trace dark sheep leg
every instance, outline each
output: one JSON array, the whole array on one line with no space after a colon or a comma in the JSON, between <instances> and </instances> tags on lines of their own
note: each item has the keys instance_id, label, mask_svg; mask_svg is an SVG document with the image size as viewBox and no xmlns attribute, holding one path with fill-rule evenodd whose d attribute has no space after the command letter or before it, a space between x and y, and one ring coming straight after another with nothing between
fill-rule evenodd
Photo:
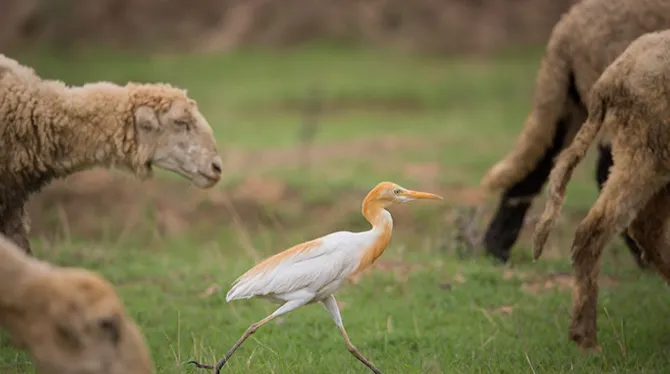
<instances>
[{"instance_id":1,"label":"dark sheep leg","mask_svg":"<svg viewBox=\"0 0 670 374\"><path fill-rule=\"evenodd\" d=\"M505 191L491 220L484 237L484 244L487 252L495 258L503 262L507 262L510 255L510 250L516 241L522 228L525 216L532 203L533 199L539 194L548 178L553 165L554 158L562 149L566 134L566 121L560 121L551 145L533 171L522 180Z\"/></svg>"}]
</instances>

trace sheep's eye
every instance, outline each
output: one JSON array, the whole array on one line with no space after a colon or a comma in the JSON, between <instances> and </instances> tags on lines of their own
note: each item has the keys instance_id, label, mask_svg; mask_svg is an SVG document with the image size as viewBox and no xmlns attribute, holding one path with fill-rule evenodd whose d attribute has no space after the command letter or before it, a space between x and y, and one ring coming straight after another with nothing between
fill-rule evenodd
<instances>
[{"instance_id":1,"label":"sheep's eye","mask_svg":"<svg viewBox=\"0 0 670 374\"><path fill-rule=\"evenodd\" d=\"M101 319L98 323L100 328L104 333L108 335L110 339L115 343L113 344L118 344L121 336L120 329L120 320L116 317L108 317Z\"/></svg>"}]
</instances>

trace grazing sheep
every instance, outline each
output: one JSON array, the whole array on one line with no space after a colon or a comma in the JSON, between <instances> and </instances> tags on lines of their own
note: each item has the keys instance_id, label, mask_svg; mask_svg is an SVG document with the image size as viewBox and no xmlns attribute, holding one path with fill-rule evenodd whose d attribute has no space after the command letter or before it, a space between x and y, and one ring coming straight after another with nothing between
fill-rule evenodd
<instances>
[{"instance_id":1,"label":"grazing sheep","mask_svg":"<svg viewBox=\"0 0 670 374\"><path fill-rule=\"evenodd\" d=\"M48 374L151 374L155 369L145 341L135 322L126 314L123 304L110 284L97 274L78 268L62 268L49 265L23 253L22 249L0 234L0 328L7 331L15 345L29 354L39 373Z\"/></svg>"},{"instance_id":2,"label":"grazing sheep","mask_svg":"<svg viewBox=\"0 0 670 374\"><path fill-rule=\"evenodd\" d=\"M510 249L517 240L526 214L533 200L540 192L549 174L555 156L568 145L586 118L588 105L588 94L593 84L602 72L631 42L644 33L670 28L670 2L663 0L583 0L574 5L554 27L536 78L532 107L514 147L505 158L488 170L482 180L482 186L489 191L503 190L502 197L484 236L484 242L487 252L503 262L508 261ZM609 169L612 163L609 144L602 141L598 148L599 152L596 174L599 190L607 178ZM640 266L644 267L637 246L625 233L623 238Z\"/></svg>"},{"instance_id":3,"label":"grazing sheep","mask_svg":"<svg viewBox=\"0 0 670 374\"><path fill-rule=\"evenodd\" d=\"M189 179L199 188L210 188L220 180L222 165L211 127L197 108L195 101L187 97L186 92L166 84L139 84L131 83L121 86L106 82L92 83L77 87L69 87L59 81L43 80L30 68L0 54L0 175L0 231L14 241L28 253L32 253L27 236L29 224L24 205L31 194L37 192L55 178L62 178L79 171L97 166L111 167L116 165L129 170L141 178L151 177L153 165L177 173Z\"/></svg>"},{"instance_id":4,"label":"grazing sheep","mask_svg":"<svg viewBox=\"0 0 670 374\"><path fill-rule=\"evenodd\" d=\"M591 93L588 118L569 147L560 154L549 177L548 198L544 212L536 227L533 240L535 259L539 258L565 197L567 184L575 167L581 161L600 130L611 140L614 163L600 196L577 227L572 246L572 263L575 282L569 338L584 348L596 348L596 308L598 289L599 260L605 245L610 237L627 229L641 246L645 257L667 280L670 251L666 249L669 242L662 222L669 216L670 200L666 191L670 177L670 64L670 30L645 34L633 42L603 73L594 85Z\"/></svg>"}]
</instances>

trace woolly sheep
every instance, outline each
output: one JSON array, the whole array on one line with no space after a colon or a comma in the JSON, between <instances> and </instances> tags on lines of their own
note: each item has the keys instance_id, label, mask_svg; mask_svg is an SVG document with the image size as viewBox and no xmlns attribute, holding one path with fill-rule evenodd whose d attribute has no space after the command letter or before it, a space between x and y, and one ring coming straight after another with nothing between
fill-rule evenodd
<instances>
[{"instance_id":1,"label":"woolly sheep","mask_svg":"<svg viewBox=\"0 0 670 374\"><path fill-rule=\"evenodd\" d=\"M0 158L0 230L28 253L32 253L28 239L29 221L24 206L31 194L37 192L55 178L62 178L79 171L97 166L109 167L119 166L142 178L151 178L153 165L181 175L200 188L211 188L221 179L222 165L211 127L185 91L166 84L140 84L132 83L122 86L106 82L91 83L71 88L58 81L41 79L32 69L0 54L0 142L2 149Z\"/></svg>"},{"instance_id":2,"label":"woolly sheep","mask_svg":"<svg viewBox=\"0 0 670 374\"><path fill-rule=\"evenodd\" d=\"M154 366L144 338L133 320L127 315L123 305L112 285L97 274L78 268L65 268L49 265L23 253L22 249L0 234L0 328L8 332L14 344L29 354L38 372L46 374L150 374L154 372Z\"/></svg>"},{"instance_id":3,"label":"woolly sheep","mask_svg":"<svg viewBox=\"0 0 670 374\"><path fill-rule=\"evenodd\" d=\"M484 242L487 252L503 262L508 261L510 249L517 240L526 214L533 200L540 192L549 174L555 156L568 145L586 118L588 94L593 84L602 72L634 39L645 33L670 28L670 2L663 0L583 0L572 6L555 26L550 37L536 79L531 111L525 121L524 127L513 148L506 157L489 169L482 179L482 186L491 192L503 190L502 196L485 234ZM600 189L607 178L612 161L608 142L604 139L599 145L596 178ZM640 266L644 268L644 262L640 259L639 250L631 238L624 234L623 238Z\"/></svg>"},{"instance_id":4,"label":"woolly sheep","mask_svg":"<svg viewBox=\"0 0 670 374\"><path fill-rule=\"evenodd\" d=\"M669 215L670 199L667 189L670 178L670 78L670 30L645 34L634 41L603 73L594 85L591 93L588 118L569 147L560 154L550 175L548 186L548 200L543 214L535 229L533 241L535 259L539 257L565 198L566 188L574 169L584 156L601 129L611 141L614 162L607 182L597 200L577 227L572 244L572 262L575 284L569 338L584 348L597 348L596 331L596 308L598 289L599 258L610 237L627 229L640 245L645 258L669 281L670 239L664 224Z\"/></svg>"}]
</instances>

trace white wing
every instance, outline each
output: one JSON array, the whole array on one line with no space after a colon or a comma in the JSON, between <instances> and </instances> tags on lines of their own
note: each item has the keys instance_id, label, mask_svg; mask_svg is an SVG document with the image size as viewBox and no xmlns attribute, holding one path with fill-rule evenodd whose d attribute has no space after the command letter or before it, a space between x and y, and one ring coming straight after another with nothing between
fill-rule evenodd
<instances>
[{"instance_id":1,"label":"white wing","mask_svg":"<svg viewBox=\"0 0 670 374\"><path fill-rule=\"evenodd\" d=\"M359 260L358 256L352 255L356 250L366 246L370 239L366 232L358 233L339 231L314 240L299 244L275 255L263 261L249 270L235 281L234 285L226 296L226 300L251 298L255 296L278 295L301 291L305 291L316 295L324 288L338 280L343 280L345 276L356 268Z\"/></svg>"}]
</instances>

